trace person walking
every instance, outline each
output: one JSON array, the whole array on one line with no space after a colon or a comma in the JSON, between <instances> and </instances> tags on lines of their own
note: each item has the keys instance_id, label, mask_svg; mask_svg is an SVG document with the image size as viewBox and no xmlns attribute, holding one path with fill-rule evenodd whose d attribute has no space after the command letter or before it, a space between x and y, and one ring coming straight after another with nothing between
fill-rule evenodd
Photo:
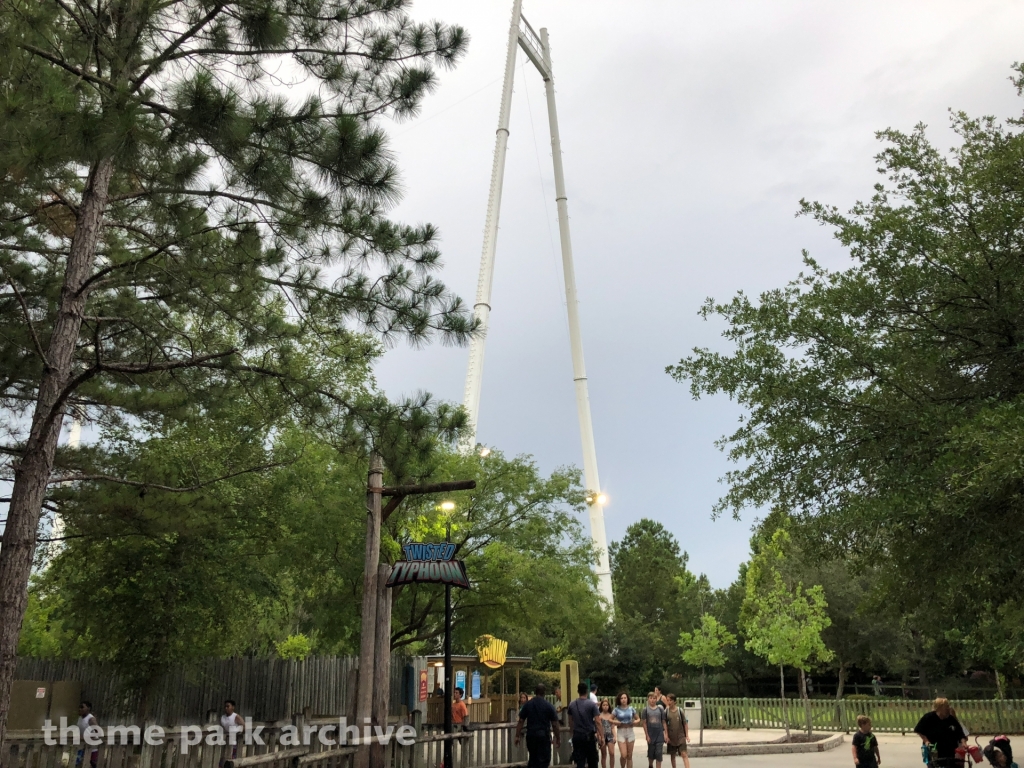
<instances>
[{"instance_id":1,"label":"person walking","mask_svg":"<svg viewBox=\"0 0 1024 768\"><path fill-rule=\"evenodd\" d=\"M936 698L933 703L933 710L921 717L913 731L921 737L929 768L957 768L959 761L955 754L958 747L966 744L967 738L966 732L956 717L947 698Z\"/></svg>"},{"instance_id":2,"label":"person walking","mask_svg":"<svg viewBox=\"0 0 1024 768\"><path fill-rule=\"evenodd\" d=\"M224 702L223 712L220 718L220 725L227 743L219 765L223 766L226 760L233 760L237 758L237 748L238 736L244 729L244 719L236 712L236 704L234 700L229 699Z\"/></svg>"},{"instance_id":3,"label":"person walking","mask_svg":"<svg viewBox=\"0 0 1024 768\"><path fill-rule=\"evenodd\" d=\"M589 695L590 700L596 704L599 704L599 698L598 700L597 690L598 690L596 685L591 685Z\"/></svg>"},{"instance_id":4,"label":"person walking","mask_svg":"<svg viewBox=\"0 0 1024 768\"><path fill-rule=\"evenodd\" d=\"M687 721L682 709L678 707L676 694L670 693L666 696L668 703L665 711L666 727L666 744L672 768L676 768L676 756L681 754L685 768L690 768L687 745L689 738Z\"/></svg>"},{"instance_id":5,"label":"person walking","mask_svg":"<svg viewBox=\"0 0 1024 768\"><path fill-rule=\"evenodd\" d=\"M451 707L453 727L457 731L465 731L468 723L468 707L463 699L464 693L463 688L454 688L454 699Z\"/></svg>"},{"instance_id":6,"label":"person walking","mask_svg":"<svg viewBox=\"0 0 1024 768\"><path fill-rule=\"evenodd\" d=\"M603 730L598 707L589 697L589 687L584 681L578 684L578 697L571 702L568 708L568 713L572 720L572 738L574 762L578 768L598 768L598 750L604 741Z\"/></svg>"},{"instance_id":7,"label":"person walking","mask_svg":"<svg viewBox=\"0 0 1024 768\"><path fill-rule=\"evenodd\" d=\"M92 713L92 706L90 701L82 701L79 706L79 717L77 725L82 739L82 743L85 744L84 737L88 730L90 737L98 733L102 735L97 719ZM90 752L89 761L91 768L96 768L98 760L99 751L94 746ZM76 752L76 768L80 768L84 761L86 746Z\"/></svg>"},{"instance_id":8,"label":"person walking","mask_svg":"<svg viewBox=\"0 0 1024 768\"><path fill-rule=\"evenodd\" d=\"M613 710L613 716L615 720L615 731L620 757L620 768L632 768L632 757L635 744L634 726L640 722L638 714L630 704L630 698L627 692L622 691L617 698L617 705Z\"/></svg>"},{"instance_id":9,"label":"person walking","mask_svg":"<svg viewBox=\"0 0 1024 768\"><path fill-rule=\"evenodd\" d=\"M600 751L601 759L601 768L615 768L615 719L612 713L612 707L610 701L606 698L600 700L599 705L599 714L602 726L603 737L604 741Z\"/></svg>"},{"instance_id":10,"label":"person walking","mask_svg":"<svg viewBox=\"0 0 1024 768\"><path fill-rule=\"evenodd\" d=\"M655 686L654 690L654 694L656 699L656 705L664 709L667 707L666 698L661 689L660 686Z\"/></svg>"},{"instance_id":11,"label":"person walking","mask_svg":"<svg viewBox=\"0 0 1024 768\"><path fill-rule=\"evenodd\" d=\"M534 690L535 695L520 708L515 737L515 745L518 746L525 726L526 732L526 745L528 753L528 768L548 768L551 762L552 726L554 733L553 741L556 749L560 747L560 732L558 715L554 706L545 699L546 687L539 683Z\"/></svg>"},{"instance_id":12,"label":"person walking","mask_svg":"<svg viewBox=\"0 0 1024 768\"><path fill-rule=\"evenodd\" d=\"M873 693L874 696L879 697L882 695L882 680L879 674L875 674L872 678L871 684Z\"/></svg>"},{"instance_id":13,"label":"person walking","mask_svg":"<svg viewBox=\"0 0 1024 768\"><path fill-rule=\"evenodd\" d=\"M662 764L665 741L665 710L658 703L658 693L654 691L648 694L647 705L641 714L641 718L648 746L647 752L648 762L648 768L652 768L656 764L660 768Z\"/></svg>"},{"instance_id":14,"label":"person walking","mask_svg":"<svg viewBox=\"0 0 1024 768\"><path fill-rule=\"evenodd\" d=\"M871 731L871 718L865 715L859 715L857 719L858 732L854 736L852 740L852 753L855 765L861 768L878 768L881 762L880 752L877 739Z\"/></svg>"}]
</instances>

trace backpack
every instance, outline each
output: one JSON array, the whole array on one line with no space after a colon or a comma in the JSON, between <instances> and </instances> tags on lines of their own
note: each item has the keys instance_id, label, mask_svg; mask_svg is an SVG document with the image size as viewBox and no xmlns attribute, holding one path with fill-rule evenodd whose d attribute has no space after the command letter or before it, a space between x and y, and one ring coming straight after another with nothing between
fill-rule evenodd
<instances>
[{"instance_id":1,"label":"backpack","mask_svg":"<svg viewBox=\"0 0 1024 768\"><path fill-rule=\"evenodd\" d=\"M1006 765L1009 766L1013 763L1012 754L1012 749L1010 743L1010 739L1004 735L999 735L992 739L989 743L983 750L984 755L992 765L997 765L997 753L1002 752L1006 758Z\"/></svg>"},{"instance_id":2,"label":"backpack","mask_svg":"<svg viewBox=\"0 0 1024 768\"><path fill-rule=\"evenodd\" d=\"M682 708L677 706L676 711L678 715L678 722L681 727L683 727L684 733L687 728L687 721ZM669 725L669 721L672 717L670 708L666 708L664 712L665 723L666 733Z\"/></svg>"}]
</instances>

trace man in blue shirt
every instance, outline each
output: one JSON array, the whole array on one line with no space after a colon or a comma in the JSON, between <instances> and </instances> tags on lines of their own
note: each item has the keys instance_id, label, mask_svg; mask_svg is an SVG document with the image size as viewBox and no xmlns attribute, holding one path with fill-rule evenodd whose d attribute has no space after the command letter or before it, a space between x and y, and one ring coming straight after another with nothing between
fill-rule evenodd
<instances>
[{"instance_id":1,"label":"man in blue shirt","mask_svg":"<svg viewBox=\"0 0 1024 768\"><path fill-rule=\"evenodd\" d=\"M574 751L574 758L577 768L598 768L598 746L603 744L603 728L600 723L600 713L598 705L589 699L589 687L584 681L578 684L579 697L569 704L568 712L572 719L572 740Z\"/></svg>"},{"instance_id":2,"label":"man in blue shirt","mask_svg":"<svg viewBox=\"0 0 1024 768\"><path fill-rule=\"evenodd\" d=\"M535 690L535 696L525 703L520 710L515 737L515 745L519 745L525 723L526 731L526 745L529 756L528 768L548 768L551 761L552 726L554 726L554 743L556 750L560 745L560 737L558 717L556 710L544 697L546 690L544 684L538 684Z\"/></svg>"}]
</instances>

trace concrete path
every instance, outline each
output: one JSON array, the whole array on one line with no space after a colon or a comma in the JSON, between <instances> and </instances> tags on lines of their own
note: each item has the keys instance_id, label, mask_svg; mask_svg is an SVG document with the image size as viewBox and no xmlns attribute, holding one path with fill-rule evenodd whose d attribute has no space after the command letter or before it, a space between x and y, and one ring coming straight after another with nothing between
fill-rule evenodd
<instances>
[{"instance_id":1,"label":"concrete path","mask_svg":"<svg viewBox=\"0 0 1024 768\"><path fill-rule=\"evenodd\" d=\"M823 752L767 755L749 755L691 758L691 765L712 768L736 765L751 768L853 768L853 759L851 753L851 735L846 735L844 742L835 749ZM882 759L881 768L924 768L920 751L921 739L915 735L884 734L877 734ZM784 734L779 730L708 730L704 731L704 745L742 742L773 741ZM647 746L642 729L638 727L636 745L634 751L633 768L647 768L646 752ZM690 746L696 746L699 742L698 731L692 731ZM666 753L662 768L672 768ZM684 768L682 760L677 758L677 768Z\"/></svg>"},{"instance_id":2,"label":"concrete path","mask_svg":"<svg viewBox=\"0 0 1024 768\"><path fill-rule=\"evenodd\" d=\"M752 756L713 757L693 759L694 765L715 766L736 765L750 768L854 768L849 736L842 745L827 752ZM920 749L921 739L915 735L902 736L898 734L878 734L882 768L923 768ZM639 765L634 761L634 768L645 768Z\"/></svg>"}]
</instances>

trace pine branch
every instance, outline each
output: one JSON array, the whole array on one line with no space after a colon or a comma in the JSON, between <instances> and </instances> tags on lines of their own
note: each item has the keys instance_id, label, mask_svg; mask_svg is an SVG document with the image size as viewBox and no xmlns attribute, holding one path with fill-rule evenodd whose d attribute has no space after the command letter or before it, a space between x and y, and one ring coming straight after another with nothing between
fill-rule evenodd
<instances>
[{"instance_id":1,"label":"pine branch","mask_svg":"<svg viewBox=\"0 0 1024 768\"><path fill-rule=\"evenodd\" d=\"M76 482L107 482L134 487L146 490L151 489L174 493L186 493L195 491L213 484L248 474L253 474L276 468L290 465L290 462L273 462L244 469L186 487L172 486L142 481L135 481L102 474L78 475L72 475L53 478L47 482L51 485Z\"/></svg>"},{"instance_id":2,"label":"pine branch","mask_svg":"<svg viewBox=\"0 0 1024 768\"><path fill-rule=\"evenodd\" d=\"M115 88L114 84L103 78L97 76L78 67L72 65L60 58L28 43L23 43L18 46L27 52L40 57L86 81L101 85L109 89L114 90Z\"/></svg>"},{"instance_id":3,"label":"pine branch","mask_svg":"<svg viewBox=\"0 0 1024 768\"><path fill-rule=\"evenodd\" d=\"M30 314L28 306L21 292L17 287L12 278L8 276L8 283L12 288L22 309L29 332L36 352L40 358L45 368L49 368L49 362L43 349Z\"/></svg>"},{"instance_id":4,"label":"pine branch","mask_svg":"<svg viewBox=\"0 0 1024 768\"><path fill-rule=\"evenodd\" d=\"M151 61L139 76L131 80L132 86L129 92L134 93L139 90L148 78L157 71L162 64L177 58L173 53L186 42L197 34L205 26L219 15L227 3L222 2L216 2L210 11L169 45L162 54Z\"/></svg>"}]
</instances>

